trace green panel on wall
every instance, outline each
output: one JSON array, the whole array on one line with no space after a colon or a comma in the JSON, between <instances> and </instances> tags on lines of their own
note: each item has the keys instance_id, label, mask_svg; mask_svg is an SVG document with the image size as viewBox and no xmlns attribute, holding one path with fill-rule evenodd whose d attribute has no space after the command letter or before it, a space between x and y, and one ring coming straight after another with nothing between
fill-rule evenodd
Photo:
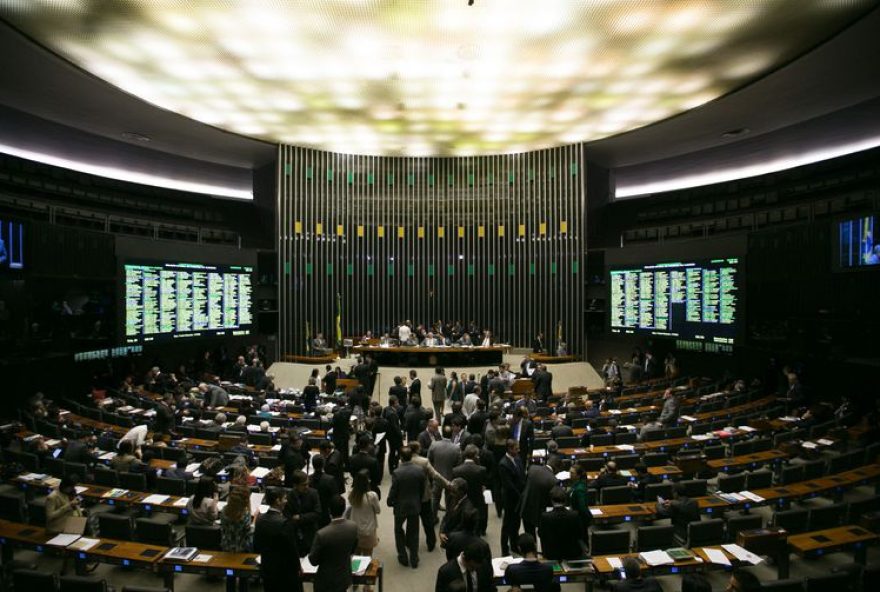
<instances>
[{"instance_id":1,"label":"green panel on wall","mask_svg":"<svg viewBox=\"0 0 880 592\"><path fill-rule=\"evenodd\" d=\"M284 263L284 274L286 275L290 275L291 271L291 261L290 263L289 261Z\"/></svg>"},{"instance_id":2,"label":"green panel on wall","mask_svg":"<svg viewBox=\"0 0 880 592\"><path fill-rule=\"evenodd\" d=\"M490 263L487 267L487 273L490 277L495 275L495 265Z\"/></svg>"},{"instance_id":3,"label":"green panel on wall","mask_svg":"<svg viewBox=\"0 0 880 592\"><path fill-rule=\"evenodd\" d=\"M347 174L347 183L349 184L353 184L355 179L355 173L352 171L348 171Z\"/></svg>"},{"instance_id":4,"label":"green panel on wall","mask_svg":"<svg viewBox=\"0 0 880 592\"><path fill-rule=\"evenodd\" d=\"M447 185L449 186L453 186L455 182L454 174L450 173L448 174L447 175Z\"/></svg>"},{"instance_id":5,"label":"green panel on wall","mask_svg":"<svg viewBox=\"0 0 880 592\"><path fill-rule=\"evenodd\" d=\"M306 263L305 267L306 275L311 275L313 271L313 264L311 263Z\"/></svg>"},{"instance_id":6,"label":"green panel on wall","mask_svg":"<svg viewBox=\"0 0 880 592\"><path fill-rule=\"evenodd\" d=\"M491 172L487 174L487 184L491 185L494 184L494 173Z\"/></svg>"},{"instance_id":7,"label":"green panel on wall","mask_svg":"<svg viewBox=\"0 0 880 592\"><path fill-rule=\"evenodd\" d=\"M577 162L572 162L570 165L570 171L572 176L577 175L578 171L578 166Z\"/></svg>"},{"instance_id":8,"label":"green panel on wall","mask_svg":"<svg viewBox=\"0 0 880 592\"><path fill-rule=\"evenodd\" d=\"M305 174L307 179L313 179L314 172L312 166L307 166L305 170ZM286 165L289 166L291 165Z\"/></svg>"},{"instance_id":9,"label":"green panel on wall","mask_svg":"<svg viewBox=\"0 0 880 592\"><path fill-rule=\"evenodd\" d=\"M346 274L351 277L354 273L354 265L350 263L346 265Z\"/></svg>"},{"instance_id":10,"label":"green panel on wall","mask_svg":"<svg viewBox=\"0 0 880 592\"><path fill-rule=\"evenodd\" d=\"M468 173L467 177L467 181L469 186L473 186L474 184L475 177L473 173Z\"/></svg>"},{"instance_id":11,"label":"green panel on wall","mask_svg":"<svg viewBox=\"0 0 880 592\"><path fill-rule=\"evenodd\" d=\"M536 271L536 265L534 262L530 262L532 263L529 263L529 274L531 275L535 275Z\"/></svg>"},{"instance_id":12,"label":"green panel on wall","mask_svg":"<svg viewBox=\"0 0 880 592\"><path fill-rule=\"evenodd\" d=\"M415 177L414 173L409 173L407 176L407 184L411 186L414 185Z\"/></svg>"},{"instance_id":13,"label":"green panel on wall","mask_svg":"<svg viewBox=\"0 0 880 592\"><path fill-rule=\"evenodd\" d=\"M447 275L449 276L453 276L455 273L455 266L451 264L447 266Z\"/></svg>"},{"instance_id":14,"label":"green panel on wall","mask_svg":"<svg viewBox=\"0 0 880 592\"><path fill-rule=\"evenodd\" d=\"M394 174L389 172L386 176L386 184L390 186L394 186Z\"/></svg>"},{"instance_id":15,"label":"green panel on wall","mask_svg":"<svg viewBox=\"0 0 880 592\"><path fill-rule=\"evenodd\" d=\"M579 271L579 263L577 260L573 261L572 262L571 266L572 274L577 274Z\"/></svg>"},{"instance_id":16,"label":"green panel on wall","mask_svg":"<svg viewBox=\"0 0 880 592\"><path fill-rule=\"evenodd\" d=\"M550 271L551 275L555 275L557 272L557 263L555 262L551 262L550 265Z\"/></svg>"},{"instance_id":17,"label":"green panel on wall","mask_svg":"<svg viewBox=\"0 0 880 592\"><path fill-rule=\"evenodd\" d=\"M326 178L328 182L332 182L334 177L334 172L332 167L331 167L327 169L327 171Z\"/></svg>"},{"instance_id":18,"label":"green panel on wall","mask_svg":"<svg viewBox=\"0 0 880 592\"><path fill-rule=\"evenodd\" d=\"M390 276L394 276L395 268L394 264L390 262L387 266L387 275Z\"/></svg>"},{"instance_id":19,"label":"green panel on wall","mask_svg":"<svg viewBox=\"0 0 880 592\"><path fill-rule=\"evenodd\" d=\"M508 267L508 275L511 276L515 275L516 271L516 267L515 264L509 264Z\"/></svg>"},{"instance_id":20,"label":"green panel on wall","mask_svg":"<svg viewBox=\"0 0 880 592\"><path fill-rule=\"evenodd\" d=\"M513 171L509 171L508 174L508 183L513 183L515 180L515 174Z\"/></svg>"},{"instance_id":21,"label":"green panel on wall","mask_svg":"<svg viewBox=\"0 0 880 592\"><path fill-rule=\"evenodd\" d=\"M326 263L326 275L328 276L332 276L333 274L333 267L334 267L332 263L328 263L327 265Z\"/></svg>"},{"instance_id":22,"label":"green panel on wall","mask_svg":"<svg viewBox=\"0 0 880 592\"><path fill-rule=\"evenodd\" d=\"M429 186L433 186L435 183L435 175L433 174L428 174L428 184Z\"/></svg>"},{"instance_id":23,"label":"green panel on wall","mask_svg":"<svg viewBox=\"0 0 880 592\"><path fill-rule=\"evenodd\" d=\"M373 264L368 264L367 267L367 275L370 276L374 276L375 270L375 268Z\"/></svg>"},{"instance_id":24,"label":"green panel on wall","mask_svg":"<svg viewBox=\"0 0 880 592\"><path fill-rule=\"evenodd\" d=\"M475 275L475 266L472 264L468 264L467 267L467 275L471 276Z\"/></svg>"},{"instance_id":25,"label":"green panel on wall","mask_svg":"<svg viewBox=\"0 0 880 592\"><path fill-rule=\"evenodd\" d=\"M411 264L407 264L407 276L411 277L414 276L414 264L409 263Z\"/></svg>"},{"instance_id":26,"label":"green panel on wall","mask_svg":"<svg viewBox=\"0 0 880 592\"><path fill-rule=\"evenodd\" d=\"M375 178L373 173L369 172L368 174L367 172L367 181L368 185L373 185L374 183Z\"/></svg>"},{"instance_id":27,"label":"green panel on wall","mask_svg":"<svg viewBox=\"0 0 880 592\"><path fill-rule=\"evenodd\" d=\"M435 268L434 264L428 264L427 268L428 276L432 278L435 274Z\"/></svg>"}]
</instances>

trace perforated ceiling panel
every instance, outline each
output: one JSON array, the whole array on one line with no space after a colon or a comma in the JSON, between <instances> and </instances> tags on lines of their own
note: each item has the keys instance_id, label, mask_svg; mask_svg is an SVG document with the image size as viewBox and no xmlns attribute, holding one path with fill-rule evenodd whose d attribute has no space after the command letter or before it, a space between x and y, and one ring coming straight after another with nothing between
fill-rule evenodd
<instances>
[{"instance_id":1,"label":"perforated ceiling panel","mask_svg":"<svg viewBox=\"0 0 880 592\"><path fill-rule=\"evenodd\" d=\"M464 155L510 153L598 139L644 126L706 103L776 68L830 37L876 4L870 0L478 0L470 8L465 0L296 0L182 1L0 0L0 16L28 35L93 74L153 104L233 132L284 143L349 153L391 155Z\"/></svg>"}]
</instances>

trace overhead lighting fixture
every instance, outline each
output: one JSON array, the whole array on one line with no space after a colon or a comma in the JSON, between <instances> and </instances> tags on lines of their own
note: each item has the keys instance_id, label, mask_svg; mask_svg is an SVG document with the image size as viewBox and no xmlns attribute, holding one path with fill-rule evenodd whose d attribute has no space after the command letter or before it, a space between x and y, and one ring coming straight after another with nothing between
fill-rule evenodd
<instances>
[{"instance_id":1,"label":"overhead lighting fixture","mask_svg":"<svg viewBox=\"0 0 880 592\"><path fill-rule=\"evenodd\" d=\"M134 172L129 170L83 162L6 145L0 143L0 153L83 173L139 184L213 196L249 200L253 200L253 191L249 189L241 189L180 180L151 174Z\"/></svg>"},{"instance_id":2,"label":"overhead lighting fixture","mask_svg":"<svg viewBox=\"0 0 880 592\"><path fill-rule=\"evenodd\" d=\"M806 152L796 156L768 160L748 165L714 170L708 173L689 175L665 180L618 187L615 192L615 199L638 197L709 185L778 172L875 148L880 146L880 136L858 142Z\"/></svg>"}]
</instances>

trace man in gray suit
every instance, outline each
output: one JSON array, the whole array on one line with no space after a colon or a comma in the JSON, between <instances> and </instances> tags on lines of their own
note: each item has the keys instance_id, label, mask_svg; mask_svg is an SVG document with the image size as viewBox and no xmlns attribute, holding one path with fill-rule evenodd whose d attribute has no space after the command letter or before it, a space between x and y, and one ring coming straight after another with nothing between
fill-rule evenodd
<instances>
[{"instance_id":1,"label":"man in gray suit","mask_svg":"<svg viewBox=\"0 0 880 592\"><path fill-rule=\"evenodd\" d=\"M535 538L542 513L551 505L550 492L557 484L556 478L551 468L545 465L532 464L527 471L525 488L523 492L521 506L521 514L524 530Z\"/></svg>"},{"instance_id":2,"label":"man in gray suit","mask_svg":"<svg viewBox=\"0 0 880 592\"><path fill-rule=\"evenodd\" d=\"M443 435L442 439L433 443L428 451L428 459L430 463L436 470L441 475L448 481L454 479L453 469L461 463L461 448L451 441L452 432L451 427L447 425L443 429ZM436 524L441 496L444 488L440 483L435 482L433 487L432 506L434 521Z\"/></svg>"},{"instance_id":3,"label":"man in gray suit","mask_svg":"<svg viewBox=\"0 0 880 592\"><path fill-rule=\"evenodd\" d=\"M405 446L400 449L400 465L392 474L392 484L387 499L387 505L393 508L395 541L399 562L405 566L419 567L419 521L422 508L422 500L427 476L425 470L412 462L413 454L412 450L409 446ZM404 533L404 524L407 529Z\"/></svg>"},{"instance_id":4,"label":"man in gray suit","mask_svg":"<svg viewBox=\"0 0 880 592\"><path fill-rule=\"evenodd\" d=\"M345 592L352 585L351 562L351 557L356 548L358 540L358 534L357 525L352 521L342 518L346 508L346 502L341 496L337 495L331 498L329 505L331 522L317 532L308 557L310 562L318 567L314 583L314 589L323 592Z\"/></svg>"},{"instance_id":5,"label":"man in gray suit","mask_svg":"<svg viewBox=\"0 0 880 592\"><path fill-rule=\"evenodd\" d=\"M437 367L434 374L429 382L429 388L431 395L434 412L434 417L439 421L443 415L443 411L446 399L446 394L447 380L443 368Z\"/></svg>"}]
</instances>

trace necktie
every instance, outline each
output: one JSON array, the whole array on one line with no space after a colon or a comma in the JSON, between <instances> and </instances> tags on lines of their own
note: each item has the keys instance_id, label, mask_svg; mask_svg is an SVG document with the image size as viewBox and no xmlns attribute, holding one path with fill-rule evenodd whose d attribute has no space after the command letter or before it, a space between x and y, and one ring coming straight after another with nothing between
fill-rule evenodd
<instances>
[{"instance_id":1,"label":"necktie","mask_svg":"<svg viewBox=\"0 0 880 592\"><path fill-rule=\"evenodd\" d=\"M465 572L466 586L466 592L475 592L473 581L473 573L469 570Z\"/></svg>"}]
</instances>

